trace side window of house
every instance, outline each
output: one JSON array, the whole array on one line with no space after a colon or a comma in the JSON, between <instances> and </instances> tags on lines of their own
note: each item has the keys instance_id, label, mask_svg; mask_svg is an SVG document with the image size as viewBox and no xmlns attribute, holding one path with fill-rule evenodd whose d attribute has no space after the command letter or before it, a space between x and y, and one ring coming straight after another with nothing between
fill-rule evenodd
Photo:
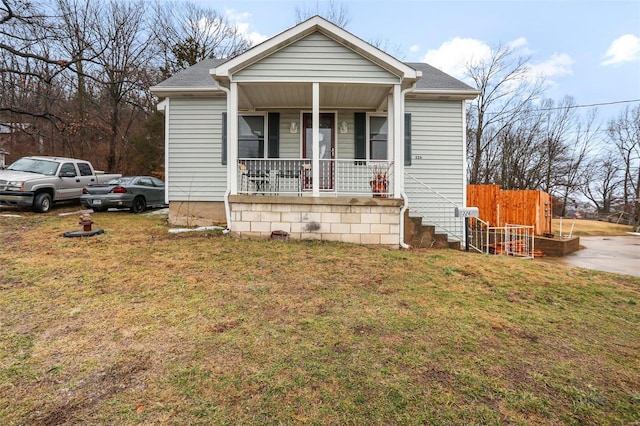
<instances>
[{"instance_id":1,"label":"side window of house","mask_svg":"<svg viewBox=\"0 0 640 426\"><path fill-rule=\"evenodd\" d=\"M92 175L92 171L90 166L86 163L77 163L78 168L81 176L90 176Z\"/></svg>"},{"instance_id":2,"label":"side window of house","mask_svg":"<svg viewBox=\"0 0 640 426\"><path fill-rule=\"evenodd\" d=\"M388 160L388 125L386 116L369 116L364 112L354 112L354 147L355 159ZM412 146L411 137L411 113L405 113L404 122L404 163L406 167L411 165ZM369 130L368 135L366 129L368 124ZM355 162L358 164L363 162Z\"/></svg>"},{"instance_id":3,"label":"side window of house","mask_svg":"<svg viewBox=\"0 0 640 426\"><path fill-rule=\"evenodd\" d=\"M61 167L59 176L71 177L71 176L75 177L76 173L74 165L71 163L64 163Z\"/></svg>"},{"instance_id":4,"label":"side window of house","mask_svg":"<svg viewBox=\"0 0 640 426\"><path fill-rule=\"evenodd\" d=\"M265 116L238 116L238 158L265 158Z\"/></svg>"},{"instance_id":5,"label":"side window of house","mask_svg":"<svg viewBox=\"0 0 640 426\"><path fill-rule=\"evenodd\" d=\"M386 160L388 151L387 146L388 142L388 131L387 118L380 116L370 116L369 125L369 159L374 160Z\"/></svg>"}]
</instances>

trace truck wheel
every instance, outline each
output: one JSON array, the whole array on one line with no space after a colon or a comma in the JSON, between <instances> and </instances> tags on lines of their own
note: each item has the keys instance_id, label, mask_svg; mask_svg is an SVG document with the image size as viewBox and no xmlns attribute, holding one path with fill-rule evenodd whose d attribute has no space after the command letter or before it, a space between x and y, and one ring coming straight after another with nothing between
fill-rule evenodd
<instances>
[{"instance_id":1,"label":"truck wheel","mask_svg":"<svg viewBox=\"0 0 640 426\"><path fill-rule=\"evenodd\" d=\"M130 211L133 213L140 213L144 211L146 207L146 202L143 196L137 196L133 201Z\"/></svg>"},{"instance_id":2,"label":"truck wheel","mask_svg":"<svg viewBox=\"0 0 640 426\"><path fill-rule=\"evenodd\" d=\"M39 213L46 213L50 211L52 204L52 199L49 193L44 192L37 194L34 200L33 206L33 211Z\"/></svg>"}]
</instances>

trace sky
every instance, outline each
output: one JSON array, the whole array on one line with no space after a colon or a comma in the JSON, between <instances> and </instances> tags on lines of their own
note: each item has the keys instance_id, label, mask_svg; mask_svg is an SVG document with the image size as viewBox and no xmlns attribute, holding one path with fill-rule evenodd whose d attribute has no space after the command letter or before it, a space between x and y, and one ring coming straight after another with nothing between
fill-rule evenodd
<instances>
[{"instance_id":1,"label":"sky","mask_svg":"<svg viewBox=\"0 0 640 426\"><path fill-rule=\"evenodd\" d=\"M379 41L387 52L404 62L426 62L464 81L464 64L476 58L485 58L492 47L509 45L521 56L528 57L532 72L544 76L547 86L545 95L559 103L564 96L572 96L578 105L616 103L598 106L598 116L606 121L616 117L623 107L640 105L640 0L600 1L559 0L553 1L531 0L474 1L396 0L334 0L334 4L345 6L350 20L344 29L366 41ZM296 10L324 11L329 4L328 0L200 0L196 2L222 13L256 44L289 28L296 24Z\"/></svg>"}]
</instances>

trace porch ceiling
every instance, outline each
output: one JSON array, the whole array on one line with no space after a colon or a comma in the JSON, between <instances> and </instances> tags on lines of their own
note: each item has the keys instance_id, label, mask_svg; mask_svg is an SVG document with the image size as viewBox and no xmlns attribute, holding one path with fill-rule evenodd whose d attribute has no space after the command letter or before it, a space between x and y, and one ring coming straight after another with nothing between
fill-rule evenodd
<instances>
[{"instance_id":1,"label":"porch ceiling","mask_svg":"<svg viewBox=\"0 0 640 426\"><path fill-rule=\"evenodd\" d=\"M308 109L312 109L312 83L272 83L266 84L247 83L239 85L239 110L253 110L277 108ZM322 83L320 87L320 108L325 109L362 109L369 110L373 109L386 108L386 102L391 86L387 85L378 85L331 83Z\"/></svg>"}]
</instances>

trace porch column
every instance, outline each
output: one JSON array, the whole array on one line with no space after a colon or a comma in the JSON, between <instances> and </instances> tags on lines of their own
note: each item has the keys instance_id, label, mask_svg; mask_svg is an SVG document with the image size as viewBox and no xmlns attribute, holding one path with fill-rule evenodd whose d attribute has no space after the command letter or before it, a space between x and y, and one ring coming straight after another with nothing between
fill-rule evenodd
<instances>
[{"instance_id":1,"label":"porch column","mask_svg":"<svg viewBox=\"0 0 640 426\"><path fill-rule=\"evenodd\" d=\"M233 196L238 194L238 109L238 84L234 82L230 82L230 90L228 94L227 111L227 175L230 180L230 192Z\"/></svg>"},{"instance_id":2,"label":"porch column","mask_svg":"<svg viewBox=\"0 0 640 426\"><path fill-rule=\"evenodd\" d=\"M393 190L394 198L399 198L403 189L404 173L404 105L402 97L401 84L394 84L389 113L392 117L388 118L389 123L393 122L393 127L388 129L393 136L393 169L394 167Z\"/></svg>"},{"instance_id":3,"label":"porch column","mask_svg":"<svg viewBox=\"0 0 640 426\"><path fill-rule=\"evenodd\" d=\"M312 193L314 197L319 197L320 193L319 188L320 175L319 171L320 165L319 150L319 125L320 103L320 87L319 82L314 82L312 88Z\"/></svg>"}]
</instances>

